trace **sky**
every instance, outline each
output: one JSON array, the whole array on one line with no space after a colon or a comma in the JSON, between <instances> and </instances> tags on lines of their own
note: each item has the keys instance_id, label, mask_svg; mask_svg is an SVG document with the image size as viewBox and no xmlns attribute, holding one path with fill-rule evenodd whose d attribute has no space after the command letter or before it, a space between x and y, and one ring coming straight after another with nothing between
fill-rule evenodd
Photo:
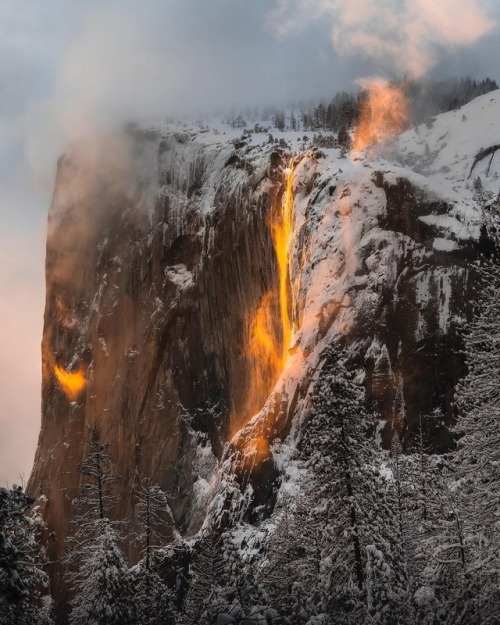
<instances>
[{"instance_id":1,"label":"sky","mask_svg":"<svg viewBox=\"0 0 500 625\"><path fill-rule=\"evenodd\" d=\"M500 3L494 0L258 0L47 0L0 1L0 485L26 482L32 465L40 423L41 352L45 287L44 264L45 229L57 158L69 141L125 119L156 119L181 112L260 104L284 104L333 95L337 90L352 89L359 80L373 75L393 79L406 73L442 77L470 75L500 79Z\"/></svg>"}]
</instances>

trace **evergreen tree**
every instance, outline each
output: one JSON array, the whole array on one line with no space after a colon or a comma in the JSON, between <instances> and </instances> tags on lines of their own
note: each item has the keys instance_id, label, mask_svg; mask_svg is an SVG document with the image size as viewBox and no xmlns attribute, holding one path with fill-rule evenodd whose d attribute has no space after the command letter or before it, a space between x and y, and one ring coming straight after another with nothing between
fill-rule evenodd
<instances>
[{"instance_id":1,"label":"evergreen tree","mask_svg":"<svg viewBox=\"0 0 500 625\"><path fill-rule=\"evenodd\" d=\"M354 376L347 371L336 354L330 353L317 386L312 418L307 428L302 450L309 465L314 468L314 476L309 483L309 495L325 529L324 544L323 584L331 597L328 610L335 622L343 623L367 620L383 623L402 623L408 615L408 587L405 569L400 550L400 536L397 511L390 504L385 483L378 471L379 461L373 437L374 419L366 411L363 389L354 381Z\"/></svg>"},{"instance_id":2,"label":"evergreen tree","mask_svg":"<svg viewBox=\"0 0 500 625\"><path fill-rule=\"evenodd\" d=\"M212 534L201 539L196 548L190 568L191 581L189 590L185 602L184 611L189 623L194 623L202 625L211 625L219 613L224 613L228 609L221 586L224 570L221 547L220 538Z\"/></svg>"},{"instance_id":3,"label":"evergreen tree","mask_svg":"<svg viewBox=\"0 0 500 625\"><path fill-rule=\"evenodd\" d=\"M345 157L351 146L351 137L345 125L340 127L337 140L341 149L341 157Z\"/></svg>"},{"instance_id":4,"label":"evergreen tree","mask_svg":"<svg viewBox=\"0 0 500 625\"><path fill-rule=\"evenodd\" d=\"M142 547L142 555L144 559L144 569L150 570L153 557L155 550L169 541L175 534L175 524L166 493L148 477L138 480L137 494L136 513L139 530L136 535L136 539Z\"/></svg>"},{"instance_id":5,"label":"evergreen tree","mask_svg":"<svg viewBox=\"0 0 500 625\"><path fill-rule=\"evenodd\" d=\"M111 506L116 500L116 495L112 492L111 485L119 479L113 473L110 453L110 445L102 442L100 429L92 426L87 444L88 453L78 467L84 479L81 488L81 495L74 503L79 511L74 521L77 527L76 535L69 541L70 551L67 558L69 569L67 575L73 594L70 604L72 608L69 621L70 625L128 625L134 623L133 597L133 581L119 546L119 536L108 516Z\"/></svg>"},{"instance_id":6,"label":"evergreen tree","mask_svg":"<svg viewBox=\"0 0 500 625\"><path fill-rule=\"evenodd\" d=\"M286 117L284 111L279 110L281 111L276 111L274 115L272 120L274 125L278 130L282 132L285 130L286 124Z\"/></svg>"},{"instance_id":7,"label":"evergreen tree","mask_svg":"<svg viewBox=\"0 0 500 625\"><path fill-rule=\"evenodd\" d=\"M483 259L477 267L478 298L475 316L465 332L465 348L468 373L458 390L458 402L462 413L455 430L460 438L454 468L456 476L459 480L462 511L468 531L469 541L472 542L470 569L476 577L475 584L481 588L481 592L476 598L484 622L494 622L494 615L500 614L500 524L498 520L500 504L500 388L497 381L500 374L500 267L495 254L488 260ZM492 214L491 219L495 220L497 216Z\"/></svg>"},{"instance_id":8,"label":"evergreen tree","mask_svg":"<svg viewBox=\"0 0 500 625\"><path fill-rule=\"evenodd\" d=\"M42 571L43 557L40 541L40 534L43 527L43 522L37 508L33 508L35 500L25 494L20 486L14 485L12 489L0 488L0 625L48 625L52 622L50 614L52 604L48 588L48 576Z\"/></svg>"},{"instance_id":9,"label":"evergreen tree","mask_svg":"<svg viewBox=\"0 0 500 625\"><path fill-rule=\"evenodd\" d=\"M117 533L107 519L101 519L98 524L100 528L93 541L87 544L85 550L80 553L81 561L77 574L72 577L74 596L71 602L72 609L69 620L69 625L134 625L135 619L133 597L134 588L133 581L118 544L119 539Z\"/></svg>"},{"instance_id":10,"label":"evergreen tree","mask_svg":"<svg viewBox=\"0 0 500 625\"><path fill-rule=\"evenodd\" d=\"M74 503L81 511L77 521L80 528L84 528L86 534L92 531L92 525L96 524L98 528L102 527L100 521L109 517L110 508L117 500L117 496L111 488L112 484L120 479L112 472L112 460L110 454L111 444L102 442L101 432L99 426L92 426L87 444L87 454L83 460L77 467L83 477L80 496Z\"/></svg>"},{"instance_id":11,"label":"evergreen tree","mask_svg":"<svg viewBox=\"0 0 500 625\"><path fill-rule=\"evenodd\" d=\"M373 437L375 422L366 411L363 391L335 354L330 353L316 386L311 418L307 424L300 452L307 471L302 483L302 495L297 502L290 521L287 512L277 530L275 556L270 559L270 566L275 567L277 580L282 574L288 596L276 604L278 584L268 592L279 614L284 609L283 623L298 623L313 619L340 625L367 623L400 624L411 621L411 609L404 560L401 554L398 514L388 494L387 485L378 472L379 460Z\"/></svg>"},{"instance_id":12,"label":"evergreen tree","mask_svg":"<svg viewBox=\"0 0 500 625\"><path fill-rule=\"evenodd\" d=\"M213 534L204 537L198 545L192 561L190 589L185 602L185 613L188 623L199 625L212 625L216 623L245 623L249 625L266 625L267 598L254 572L252 563L248 561L244 562L229 533L225 533L220 537Z\"/></svg>"},{"instance_id":13,"label":"evergreen tree","mask_svg":"<svg viewBox=\"0 0 500 625\"><path fill-rule=\"evenodd\" d=\"M249 558L244 560L238 547L234 542L230 531L222 534L222 555L224 572L223 577L223 591L227 607L226 614L230 615L238 623L244 622L249 624L265 624L268 602L268 598L256 576L253 563Z\"/></svg>"},{"instance_id":14,"label":"evergreen tree","mask_svg":"<svg viewBox=\"0 0 500 625\"><path fill-rule=\"evenodd\" d=\"M328 600L325 589L321 584L322 543L325 529L312 522L310 505L303 493L292 502L287 496L283 498L276 513L275 528L265 544L265 564L261 578L271 606L277 611L277 618L272 622L278 625L289 625L305 623L311 618L324 614Z\"/></svg>"},{"instance_id":15,"label":"evergreen tree","mask_svg":"<svg viewBox=\"0 0 500 625\"><path fill-rule=\"evenodd\" d=\"M176 617L173 595L156 571L156 549L172 537L174 522L165 492L149 478L139 479L138 492L138 499L136 510L140 529L136 537L143 548L142 553L142 560L134 570L135 586L135 601L137 616L137 622L143 625L175 625Z\"/></svg>"},{"instance_id":16,"label":"evergreen tree","mask_svg":"<svg viewBox=\"0 0 500 625\"><path fill-rule=\"evenodd\" d=\"M144 560L138 566L133 568L134 585L135 589L134 598L137 625L176 625L178 617L177 613L174 607L174 598L173 594L157 573L154 566L148 569L144 568Z\"/></svg>"},{"instance_id":17,"label":"evergreen tree","mask_svg":"<svg viewBox=\"0 0 500 625\"><path fill-rule=\"evenodd\" d=\"M424 586L432 588L436 603L436 615L446 619L446 623L469 623L458 617L458 613L467 614L469 619L475 607L469 603L470 581L470 549L467 544L465 527L457 496L449 487L450 477L441 475L446 469L442 466L434 470L427 478L427 495L426 518L422 522L422 530L417 555L425 562L421 580ZM436 460L442 462L441 458Z\"/></svg>"}]
</instances>

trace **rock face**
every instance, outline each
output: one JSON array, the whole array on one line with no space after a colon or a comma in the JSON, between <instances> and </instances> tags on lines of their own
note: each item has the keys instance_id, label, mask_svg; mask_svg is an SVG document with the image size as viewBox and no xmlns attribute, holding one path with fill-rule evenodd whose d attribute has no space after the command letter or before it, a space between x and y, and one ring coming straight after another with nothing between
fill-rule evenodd
<instances>
[{"instance_id":1,"label":"rock face","mask_svg":"<svg viewBox=\"0 0 500 625\"><path fill-rule=\"evenodd\" d=\"M168 492L175 523L182 533L195 533L202 523L207 487L225 442L247 416L249 384L257 364L247 352L252 314L275 281L276 268L267 220L274 206L279 206L280 172L272 167L274 155L253 162L253 150L231 144L213 149L192 141L186 136L136 132L130 138L78 146L61 157L49 220L46 267L47 291L43 351L42 427L29 489L48 495L47 517L55 536L51 556L61 557L81 479L77 467L83 456L90 425L99 424L103 440L111 441L116 473L120 476L120 500L111 514L134 523L134 489L139 475L149 475ZM82 369L87 377L87 388L73 401L65 395L52 370L55 364L68 370ZM275 324L275 341L280 342L280 327ZM270 389L254 401L263 404Z\"/></svg>"},{"instance_id":2,"label":"rock face","mask_svg":"<svg viewBox=\"0 0 500 625\"><path fill-rule=\"evenodd\" d=\"M75 146L60 159L49 223L46 266L47 292L43 346L42 430L28 490L48 495L47 519L55 537L50 549L55 559L63 554L81 478L77 466L83 457L89 427L98 423L104 440L111 443L121 498L111 513L133 527L137 477L150 475L168 494L176 529L183 537L197 533L208 514L220 516L231 510L242 520L254 522L270 511L280 480L279 441L294 446L310 410L311 381L320 374L325 351L332 343L344 348L348 361L365 380L368 400L381 417L383 441L387 446L396 430L409 446L423 415L435 414L427 435L437 451L454 444L446 428L455 418L454 388L463 373L458 327L469 316L470 262L478 252L480 212L472 198L380 157L345 159L334 149L296 157L294 165L294 229L290 249L289 306L293 336L283 372L263 353L251 348L257 315L265 317L266 333L280 349L284 333L280 324L277 265L270 225L279 218L284 187L283 170L290 156L269 146L207 139L201 135L154 130L132 130L126 137ZM86 375L86 387L75 397L68 397L54 373L54 365Z\"/></svg>"}]
</instances>

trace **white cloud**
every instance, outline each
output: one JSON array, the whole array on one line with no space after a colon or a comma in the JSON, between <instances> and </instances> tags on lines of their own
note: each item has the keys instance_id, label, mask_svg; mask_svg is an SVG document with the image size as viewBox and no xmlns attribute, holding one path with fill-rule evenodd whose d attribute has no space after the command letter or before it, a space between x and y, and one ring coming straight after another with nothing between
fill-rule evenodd
<instances>
[{"instance_id":1,"label":"white cloud","mask_svg":"<svg viewBox=\"0 0 500 625\"><path fill-rule=\"evenodd\" d=\"M376 2L370 0L279 0L268 16L268 25L281 38L297 32L316 20L327 20L330 26L332 42L336 50L342 55L360 55L370 58L374 57L386 71L407 72L417 77L428 72L437 64L443 53L452 49L473 44L495 27L495 21L489 16L484 2L477 0L382 0Z\"/></svg>"}]
</instances>

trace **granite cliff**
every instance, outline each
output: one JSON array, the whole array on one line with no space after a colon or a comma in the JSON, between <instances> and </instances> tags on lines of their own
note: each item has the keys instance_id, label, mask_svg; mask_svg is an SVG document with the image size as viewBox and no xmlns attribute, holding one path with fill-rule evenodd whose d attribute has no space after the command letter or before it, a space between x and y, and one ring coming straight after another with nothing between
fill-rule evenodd
<instances>
[{"instance_id":1,"label":"granite cliff","mask_svg":"<svg viewBox=\"0 0 500 625\"><path fill-rule=\"evenodd\" d=\"M462 112L452 112L401 136L390 148L345 158L337 148L301 151L298 137L289 136L280 148L255 134L242 141L191 129L131 128L121 137L109 137L71 147L60 159L49 221L46 264L47 292L43 344L42 428L28 491L47 495L46 518L52 535L51 558L61 558L71 529L72 501L78 494L81 477L78 471L90 426L98 424L104 440L112 443L120 496L112 515L134 527L134 493L139 476L150 476L167 492L175 527L165 528L166 542L176 533L193 537L209 518L255 522L270 513L284 473L282 451L294 446L308 417L312 381L319 375L327 346L340 345L365 384L368 400L380 416L380 437L387 447L395 430L409 443L422 415L436 415L426 434L435 451L444 451L455 444L448 430L456 417L454 390L464 371L459 328L469 318L473 262L485 241L481 234L481 212L470 188L471 168L494 184L500 161L481 156L486 136L466 138L473 123L461 120ZM292 228L287 247L287 283L282 282L275 226L282 224L285 204L292 200ZM500 95L496 91L465 106L468 119L498 114ZM132 543L128 555L136 558Z\"/></svg>"}]
</instances>

